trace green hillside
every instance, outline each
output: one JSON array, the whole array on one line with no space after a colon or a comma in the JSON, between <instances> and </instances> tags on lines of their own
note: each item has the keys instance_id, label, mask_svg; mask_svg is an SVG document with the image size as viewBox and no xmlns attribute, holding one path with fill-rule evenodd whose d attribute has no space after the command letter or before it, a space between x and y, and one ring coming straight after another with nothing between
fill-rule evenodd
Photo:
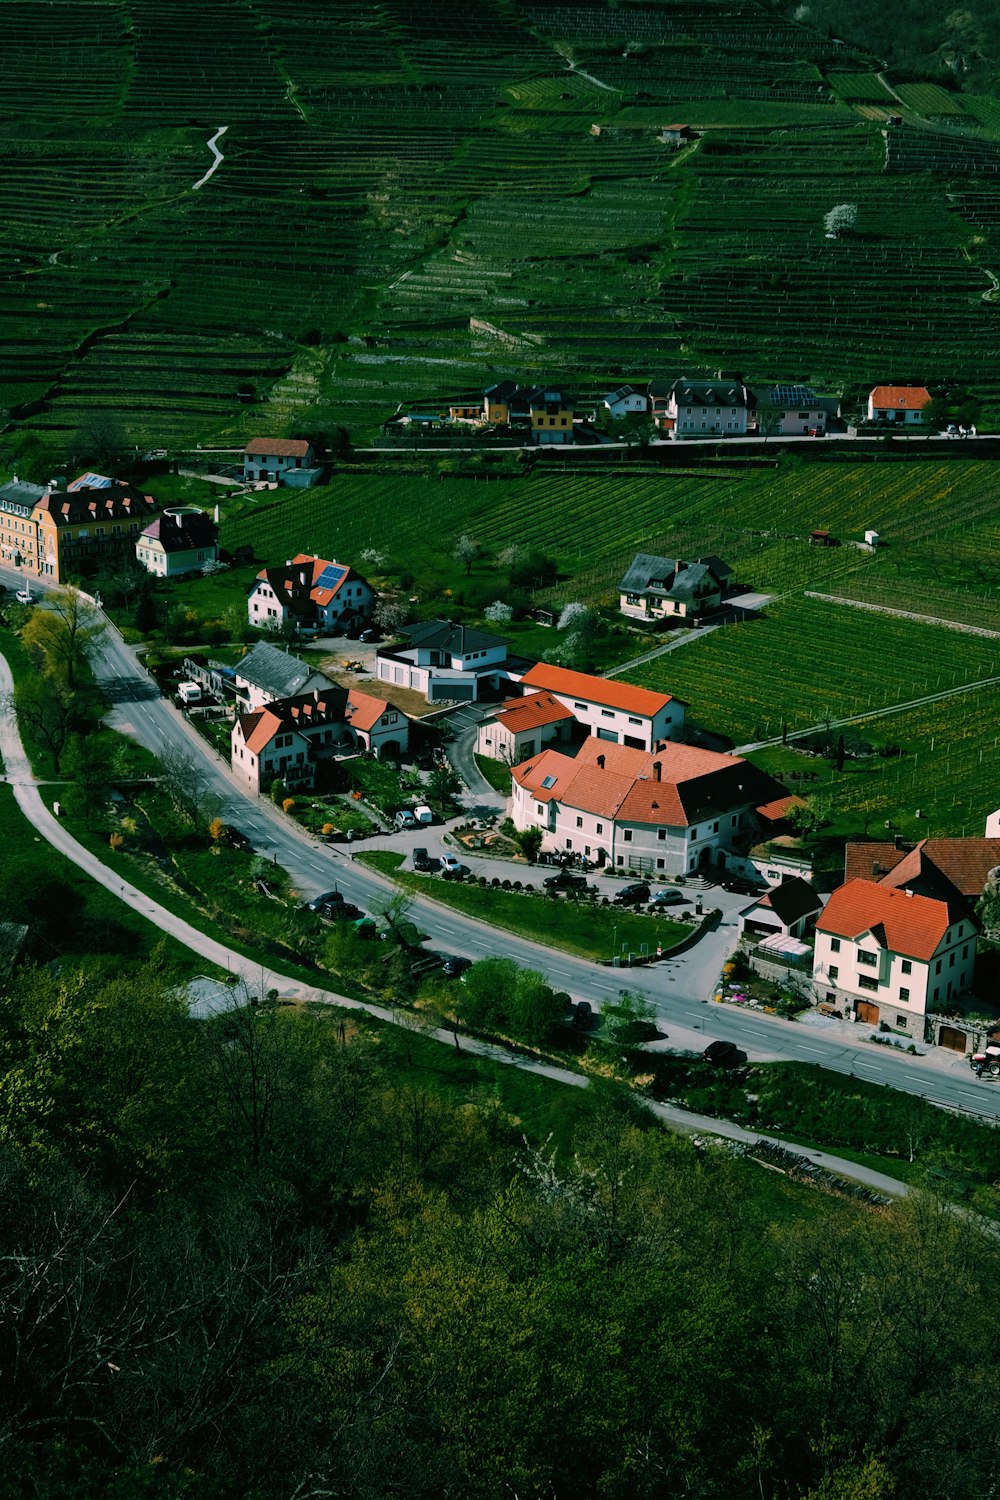
<instances>
[{"instance_id":1,"label":"green hillside","mask_svg":"<svg viewBox=\"0 0 1000 1500\"><path fill-rule=\"evenodd\" d=\"M566 379L583 397L621 379L726 367L845 390L849 405L875 380L950 381L972 386L1000 414L995 362L1000 106L975 74L976 94L942 89L937 72L895 83L874 57L812 25L752 0L597 5L486 0L472 12L450 0L431 8L402 0L362 8L331 0L9 0L4 9L0 286L0 407L59 453L95 410L112 410L135 446L240 440L254 432L343 423L361 438L404 401L440 402L506 373ZM858 204L857 232L849 239L827 239L822 217L844 200ZM697 137L678 149L658 139L664 124L690 124ZM221 166L199 187L214 161L206 142L223 125Z\"/></svg>"}]
</instances>

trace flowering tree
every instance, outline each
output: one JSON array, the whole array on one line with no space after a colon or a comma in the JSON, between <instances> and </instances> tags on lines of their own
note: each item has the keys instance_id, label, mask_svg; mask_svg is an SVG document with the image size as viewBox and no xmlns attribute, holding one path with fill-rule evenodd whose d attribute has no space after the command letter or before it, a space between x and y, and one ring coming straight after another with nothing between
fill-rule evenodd
<instances>
[{"instance_id":1,"label":"flowering tree","mask_svg":"<svg viewBox=\"0 0 1000 1500\"><path fill-rule=\"evenodd\" d=\"M496 600L484 610L484 619L493 624L508 625L513 621L514 613L512 606L500 600Z\"/></svg>"},{"instance_id":2,"label":"flowering tree","mask_svg":"<svg viewBox=\"0 0 1000 1500\"><path fill-rule=\"evenodd\" d=\"M858 210L856 204L848 203L843 203L835 206L825 215L824 222L827 238L837 238L853 231L856 225Z\"/></svg>"}]
</instances>

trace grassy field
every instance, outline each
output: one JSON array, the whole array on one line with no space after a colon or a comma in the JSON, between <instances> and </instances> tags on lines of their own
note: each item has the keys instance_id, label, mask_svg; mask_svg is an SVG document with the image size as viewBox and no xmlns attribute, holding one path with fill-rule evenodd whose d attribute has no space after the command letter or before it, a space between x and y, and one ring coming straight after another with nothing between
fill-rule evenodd
<instances>
[{"instance_id":1,"label":"grassy field","mask_svg":"<svg viewBox=\"0 0 1000 1500\"><path fill-rule=\"evenodd\" d=\"M426 895L465 914L537 942L598 961L610 959L616 953L654 952L658 944L667 949L689 934L691 926L663 917L651 917L617 909L559 898L555 901L540 894L542 870L525 869L526 880L535 886L534 895L429 879L401 869L402 856L389 852L374 852L357 857L391 877L409 892Z\"/></svg>"}]
</instances>

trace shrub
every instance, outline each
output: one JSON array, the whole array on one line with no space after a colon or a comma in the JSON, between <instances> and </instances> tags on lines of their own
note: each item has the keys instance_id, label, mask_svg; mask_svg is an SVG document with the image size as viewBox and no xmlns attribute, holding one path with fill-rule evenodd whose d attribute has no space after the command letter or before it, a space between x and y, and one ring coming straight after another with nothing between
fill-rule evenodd
<instances>
[{"instance_id":1,"label":"shrub","mask_svg":"<svg viewBox=\"0 0 1000 1500\"><path fill-rule=\"evenodd\" d=\"M287 815L294 811L296 804L295 798L291 797L285 797L282 802L282 806L283 810Z\"/></svg>"}]
</instances>

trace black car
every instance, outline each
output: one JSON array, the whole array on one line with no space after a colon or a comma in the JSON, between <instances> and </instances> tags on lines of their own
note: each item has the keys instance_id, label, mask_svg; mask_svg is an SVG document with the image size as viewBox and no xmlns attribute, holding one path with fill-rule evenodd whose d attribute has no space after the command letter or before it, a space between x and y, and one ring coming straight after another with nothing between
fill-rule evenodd
<instances>
[{"instance_id":1,"label":"black car","mask_svg":"<svg viewBox=\"0 0 1000 1500\"><path fill-rule=\"evenodd\" d=\"M572 1023L576 1029L587 1030L593 1025L594 1017L593 1009L590 1003L585 1000L580 1000L573 1006Z\"/></svg>"},{"instance_id":2,"label":"black car","mask_svg":"<svg viewBox=\"0 0 1000 1500\"><path fill-rule=\"evenodd\" d=\"M442 965L442 973L448 978L459 977L472 966L472 960L466 957L458 955L444 955Z\"/></svg>"},{"instance_id":3,"label":"black car","mask_svg":"<svg viewBox=\"0 0 1000 1500\"><path fill-rule=\"evenodd\" d=\"M425 847L417 847L413 849L411 857L413 869L419 872L426 872L432 870L432 862Z\"/></svg>"},{"instance_id":4,"label":"black car","mask_svg":"<svg viewBox=\"0 0 1000 1500\"><path fill-rule=\"evenodd\" d=\"M740 1061L741 1055L739 1050L733 1042L718 1040L710 1043L703 1051L703 1060L717 1066L734 1066Z\"/></svg>"},{"instance_id":5,"label":"black car","mask_svg":"<svg viewBox=\"0 0 1000 1500\"><path fill-rule=\"evenodd\" d=\"M544 879L543 884L545 888L553 890L578 891L586 890L588 885L586 877L563 869L556 874Z\"/></svg>"},{"instance_id":6,"label":"black car","mask_svg":"<svg viewBox=\"0 0 1000 1500\"><path fill-rule=\"evenodd\" d=\"M227 825L225 833L225 841L231 847L249 853L254 853L254 847L250 839L239 829Z\"/></svg>"},{"instance_id":7,"label":"black car","mask_svg":"<svg viewBox=\"0 0 1000 1500\"><path fill-rule=\"evenodd\" d=\"M372 628L367 628L360 633L359 639L361 643L369 644L378 642L381 638L381 633L378 629Z\"/></svg>"},{"instance_id":8,"label":"black car","mask_svg":"<svg viewBox=\"0 0 1000 1500\"><path fill-rule=\"evenodd\" d=\"M651 893L648 883L633 883L623 887L614 894L614 903L623 905L636 905L649 902Z\"/></svg>"},{"instance_id":9,"label":"black car","mask_svg":"<svg viewBox=\"0 0 1000 1500\"><path fill-rule=\"evenodd\" d=\"M323 906L319 909L317 914L322 918L328 921L348 921L355 922L364 915L358 906L345 902L334 902Z\"/></svg>"},{"instance_id":10,"label":"black car","mask_svg":"<svg viewBox=\"0 0 1000 1500\"><path fill-rule=\"evenodd\" d=\"M722 888L731 893L750 895L759 893L763 888L743 877L737 876L725 876L720 882Z\"/></svg>"},{"instance_id":11,"label":"black car","mask_svg":"<svg viewBox=\"0 0 1000 1500\"><path fill-rule=\"evenodd\" d=\"M325 908L335 906L343 905L345 901L344 895L337 890L333 890L321 894L305 903L305 910L316 913L323 913Z\"/></svg>"}]
</instances>

